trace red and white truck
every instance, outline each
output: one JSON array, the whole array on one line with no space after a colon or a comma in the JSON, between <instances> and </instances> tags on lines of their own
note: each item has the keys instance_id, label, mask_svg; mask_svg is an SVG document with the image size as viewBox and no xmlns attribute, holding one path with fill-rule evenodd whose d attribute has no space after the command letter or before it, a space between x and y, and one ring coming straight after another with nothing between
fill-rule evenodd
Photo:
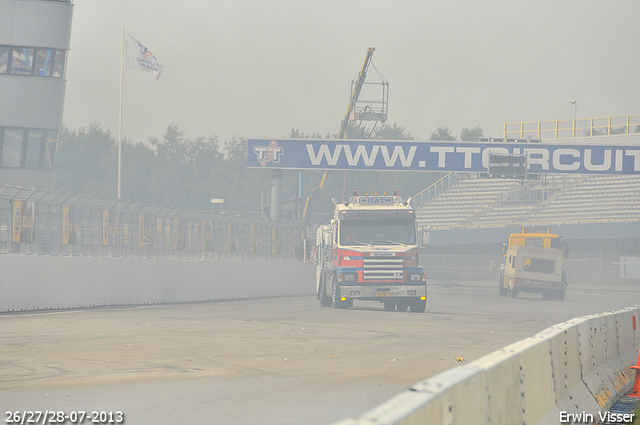
<instances>
[{"instance_id":1,"label":"red and white truck","mask_svg":"<svg viewBox=\"0 0 640 425\"><path fill-rule=\"evenodd\" d=\"M429 244L429 227L425 225L417 228L415 212L409 201L404 202L397 192L391 195L358 196L355 191L347 203L335 203L334 215L330 223L319 227L316 235L315 260L317 268L316 279L317 296L323 307L347 308L353 306L354 300L377 301L384 304L385 310L425 312L427 297L426 275L418 260L418 248Z\"/></svg>"}]
</instances>

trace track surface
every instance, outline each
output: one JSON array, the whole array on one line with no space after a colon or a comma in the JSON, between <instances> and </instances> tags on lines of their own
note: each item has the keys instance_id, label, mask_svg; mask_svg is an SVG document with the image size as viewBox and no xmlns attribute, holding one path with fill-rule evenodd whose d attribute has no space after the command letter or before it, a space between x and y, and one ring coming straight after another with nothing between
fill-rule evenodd
<instances>
[{"instance_id":1,"label":"track surface","mask_svg":"<svg viewBox=\"0 0 640 425\"><path fill-rule=\"evenodd\" d=\"M354 417L380 404L415 382L456 366L456 356L470 361L532 335L552 325L584 315L621 309L640 303L636 286L570 286L565 301L541 301L540 296L522 294L516 299L498 298L497 284L482 282L447 286L431 284L426 314L386 312L379 303L357 303L347 311L320 307L314 296L137 307L117 307L0 315L0 410L6 421L6 411L38 410L85 411L123 411L128 425L141 424L328 424L347 417Z\"/></svg>"}]
</instances>

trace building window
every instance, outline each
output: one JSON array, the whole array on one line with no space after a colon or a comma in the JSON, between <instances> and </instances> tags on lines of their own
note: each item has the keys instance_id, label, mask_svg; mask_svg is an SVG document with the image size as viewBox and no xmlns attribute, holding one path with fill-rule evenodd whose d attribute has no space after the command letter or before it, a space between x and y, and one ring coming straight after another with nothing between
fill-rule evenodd
<instances>
[{"instance_id":1,"label":"building window","mask_svg":"<svg viewBox=\"0 0 640 425\"><path fill-rule=\"evenodd\" d=\"M42 169L52 169L55 163L55 158L57 142L57 131L53 130L47 130L45 142L44 147Z\"/></svg>"},{"instance_id":2,"label":"building window","mask_svg":"<svg viewBox=\"0 0 640 425\"><path fill-rule=\"evenodd\" d=\"M7 70L8 61L9 47L5 46L0 46L0 74L6 74Z\"/></svg>"},{"instance_id":3,"label":"building window","mask_svg":"<svg viewBox=\"0 0 640 425\"><path fill-rule=\"evenodd\" d=\"M48 169L52 169L55 163L55 157L57 141L57 131L44 129L28 129L20 128L0 127L0 166L11 168Z\"/></svg>"},{"instance_id":4,"label":"building window","mask_svg":"<svg viewBox=\"0 0 640 425\"><path fill-rule=\"evenodd\" d=\"M43 148L45 134L45 130L29 130L27 133L27 139L25 163L25 168L41 168Z\"/></svg>"},{"instance_id":5,"label":"building window","mask_svg":"<svg viewBox=\"0 0 640 425\"><path fill-rule=\"evenodd\" d=\"M0 74L25 75L48 77L62 78L64 75L66 51L62 50L11 46L0 46Z\"/></svg>"},{"instance_id":6,"label":"building window","mask_svg":"<svg viewBox=\"0 0 640 425\"><path fill-rule=\"evenodd\" d=\"M2 160L1 165L4 167L20 167L22 162L22 148L24 136L24 130L15 128L5 128L2 147Z\"/></svg>"},{"instance_id":7,"label":"building window","mask_svg":"<svg viewBox=\"0 0 640 425\"><path fill-rule=\"evenodd\" d=\"M53 77L61 78L64 74L64 70L65 52L63 51L56 50L55 53L55 58L53 68Z\"/></svg>"},{"instance_id":8,"label":"building window","mask_svg":"<svg viewBox=\"0 0 640 425\"><path fill-rule=\"evenodd\" d=\"M33 72L33 58L35 49L31 48L13 48L12 58L9 70L9 73L13 74L22 75L31 75Z\"/></svg>"}]
</instances>

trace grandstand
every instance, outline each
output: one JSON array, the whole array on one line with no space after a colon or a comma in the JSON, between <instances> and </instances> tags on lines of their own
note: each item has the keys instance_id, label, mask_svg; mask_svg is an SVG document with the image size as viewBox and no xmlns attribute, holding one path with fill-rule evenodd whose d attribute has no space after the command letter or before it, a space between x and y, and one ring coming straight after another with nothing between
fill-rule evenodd
<instances>
[{"instance_id":1,"label":"grandstand","mask_svg":"<svg viewBox=\"0 0 640 425\"><path fill-rule=\"evenodd\" d=\"M522 227L549 227L553 233L561 235L571 251L570 258L565 264L567 273L571 278L594 283L605 277L609 283L618 278L639 277L638 273L629 276L624 264L629 261L636 261L640 252L640 176L594 175L546 176L536 180L515 180L495 179L474 175L452 173L413 198L418 224L429 224L432 228L431 245L424 250L421 260L431 279L446 284L459 280L496 279L488 270L490 262L502 263L502 243L506 241L510 233L519 233Z\"/></svg>"},{"instance_id":2,"label":"grandstand","mask_svg":"<svg viewBox=\"0 0 640 425\"><path fill-rule=\"evenodd\" d=\"M640 176L598 176L590 175L562 176L548 176L539 180L530 181L491 179L464 174L455 178L447 176L451 183L438 192L426 198L418 194L417 219L422 224L429 224L435 229L442 229L484 227L507 227L525 225L548 225L597 222L640 221Z\"/></svg>"},{"instance_id":3,"label":"grandstand","mask_svg":"<svg viewBox=\"0 0 640 425\"><path fill-rule=\"evenodd\" d=\"M432 226L430 245L422 250L421 262L431 279L448 286L464 280L497 280L496 275L491 273L490 264L504 262L503 245L511 233L520 233L523 227L541 227L561 236L570 253L564 267L570 282L578 281L598 285L631 279L640 280L637 265L640 261L640 174L552 174L530 175L525 179L489 178L488 173L450 173L412 198L418 223ZM597 136L594 128L589 131L594 135L554 140L554 144L586 146L626 146L635 150L640 144L640 125L636 124L637 119L625 127L625 132L630 134L620 134L610 126L599 130L608 134ZM517 134L521 137L541 137L536 134ZM504 143L520 143L504 139Z\"/></svg>"}]
</instances>

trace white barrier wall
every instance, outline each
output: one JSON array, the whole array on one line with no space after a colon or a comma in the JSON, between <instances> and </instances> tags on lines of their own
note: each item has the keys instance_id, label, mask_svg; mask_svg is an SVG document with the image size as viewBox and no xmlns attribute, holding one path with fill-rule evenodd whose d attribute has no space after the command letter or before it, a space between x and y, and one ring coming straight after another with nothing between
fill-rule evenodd
<instances>
[{"instance_id":1,"label":"white barrier wall","mask_svg":"<svg viewBox=\"0 0 640 425\"><path fill-rule=\"evenodd\" d=\"M260 262L256 261L184 261L106 257L73 257L22 255L0 255L0 312L43 309L69 308L121 304L147 304L297 295L309 295L315 292L315 268L313 263Z\"/></svg>"},{"instance_id":2,"label":"white barrier wall","mask_svg":"<svg viewBox=\"0 0 640 425\"><path fill-rule=\"evenodd\" d=\"M549 328L532 337L506 347L466 365L451 369L417 384L357 419L346 419L335 425L392 425L513 424L556 425L561 422L561 413L579 415L599 421L598 413L607 411L615 401L632 389L635 374L628 367L636 364L640 342L636 329L640 305L616 312L582 317ZM573 422L590 423L586 420Z\"/></svg>"}]
</instances>

